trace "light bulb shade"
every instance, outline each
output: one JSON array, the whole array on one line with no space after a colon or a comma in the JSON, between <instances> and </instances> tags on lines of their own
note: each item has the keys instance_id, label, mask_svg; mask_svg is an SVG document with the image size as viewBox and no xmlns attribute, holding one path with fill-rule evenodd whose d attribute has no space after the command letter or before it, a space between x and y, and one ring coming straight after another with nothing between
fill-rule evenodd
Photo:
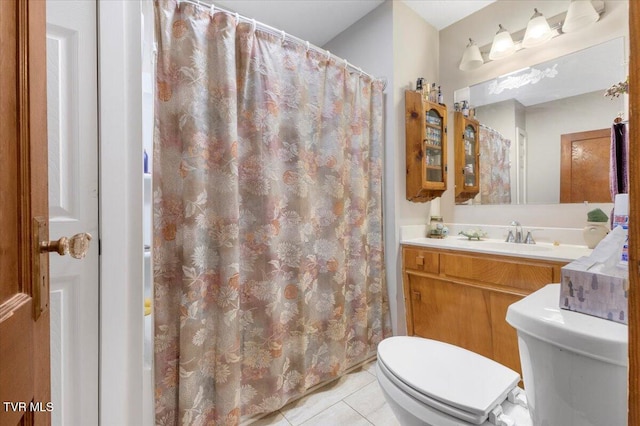
<instances>
[{"instance_id":1,"label":"light bulb shade","mask_svg":"<svg viewBox=\"0 0 640 426\"><path fill-rule=\"evenodd\" d=\"M535 13L530 20L527 26L522 44L523 48L529 48L541 45L551 39L553 35L552 31L545 17L535 9Z\"/></svg>"},{"instance_id":2,"label":"light bulb shade","mask_svg":"<svg viewBox=\"0 0 640 426\"><path fill-rule=\"evenodd\" d=\"M469 44L466 48L463 54L459 67L460 70L466 71L470 71L476 69L481 66L484 62L479 47L474 43L470 40Z\"/></svg>"},{"instance_id":3,"label":"light bulb shade","mask_svg":"<svg viewBox=\"0 0 640 426\"><path fill-rule=\"evenodd\" d=\"M489 56L490 60L496 60L504 58L514 53L516 49L510 33L506 30L500 25L499 27L500 29L495 36L492 45Z\"/></svg>"},{"instance_id":4,"label":"light bulb shade","mask_svg":"<svg viewBox=\"0 0 640 426\"><path fill-rule=\"evenodd\" d=\"M562 27L562 31L565 33L576 31L599 20L599 15L590 0L572 0L569 6L565 20Z\"/></svg>"}]
</instances>

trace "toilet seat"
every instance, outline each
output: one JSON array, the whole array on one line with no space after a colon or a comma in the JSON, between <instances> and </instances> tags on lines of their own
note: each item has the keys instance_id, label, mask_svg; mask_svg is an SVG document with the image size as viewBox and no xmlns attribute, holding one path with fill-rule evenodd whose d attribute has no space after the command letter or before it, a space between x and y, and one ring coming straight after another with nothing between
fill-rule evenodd
<instances>
[{"instance_id":1,"label":"toilet seat","mask_svg":"<svg viewBox=\"0 0 640 426\"><path fill-rule=\"evenodd\" d=\"M383 340L378 347L378 361L381 372L402 391L432 408L469 423L480 424L486 420L490 411L503 402L509 391L515 388L520 379L517 373L500 364L473 352L442 342L416 337L396 336Z\"/></svg>"}]
</instances>

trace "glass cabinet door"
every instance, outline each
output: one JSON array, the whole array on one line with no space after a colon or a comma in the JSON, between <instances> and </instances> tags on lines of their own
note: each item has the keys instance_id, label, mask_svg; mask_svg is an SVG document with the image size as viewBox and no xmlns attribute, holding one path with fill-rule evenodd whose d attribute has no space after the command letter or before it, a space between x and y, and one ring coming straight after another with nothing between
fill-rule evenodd
<instances>
[{"instance_id":1,"label":"glass cabinet door","mask_svg":"<svg viewBox=\"0 0 640 426\"><path fill-rule=\"evenodd\" d=\"M426 202L441 196L447 188L447 110L446 106L424 100L421 92L410 90L405 90L405 140L406 162L406 199L413 202Z\"/></svg>"},{"instance_id":2,"label":"glass cabinet door","mask_svg":"<svg viewBox=\"0 0 640 426\"><path fill-rule=\"evenodd\" d=\"M479 192L480 186L479 129L479 122L472 118L466 117L460 112L454 112L454 126L455 166L455 199L457 203L461 203L475 197Z\"/></svg>"},{"instance_id":3,"label":"glass cabinet door","mask_svg":"<svg viewBox=\"0 0 640 426\"><path fill-rule=\"evenodd\" d=\"M423 151L424 153L424 186L428 188L444 185L445 177L443 162L444 117L435 109L429 109L425 115L425 135Z\"/></svg>"},{"instance_id":4,"label":"glass cabinet door","mask_svg":"<svg viewBox=\"0 0 640 426\"><path fill-rule=\"evenodd\" d=\"M477 150L476 143L476 129L471 125L466 125L464 131L464 187L473 187L477 186L477 176L479 172L476 168L476 162L477 158L476 154Z\"/></svg>"}]
</instances>

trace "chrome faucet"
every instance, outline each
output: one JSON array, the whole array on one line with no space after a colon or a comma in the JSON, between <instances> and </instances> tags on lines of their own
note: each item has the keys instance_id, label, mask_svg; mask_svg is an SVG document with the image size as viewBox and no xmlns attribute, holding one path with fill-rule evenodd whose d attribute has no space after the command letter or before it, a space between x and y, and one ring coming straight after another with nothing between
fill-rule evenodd
<instances>
[{"instance_id":1,"label":"chrome faucet","mask_svg":"<svg viewBox=\"0 0 640 426\"><path fill-rule=\"evenodd\" d=\"M526 237L523 237L523 229L520 223L514 220L509 224L515 229L509 229L507 237L505 241L506 242L514 243L535 244L535 240L534 240L532 235L531 230L527 232Z\"/></svg>"},{"instance_id":2,"label":"chrome faucet","mask_svg":"<svg viewBox=\"0 0 640 426\"><path fill-rule=\"evenodd\" d=\"M536 244L534 239L533 238L531 231L528 231L526 237L524 241L525 244Z\"/></svg>"},{"instance_id":3,"label":"chrome faucet","mask_svg":"<svg viewBox=\"0 0 640 426\"><path fill-rule=\"evenodd\" d=\"M505 242L509 243L513 243L515 240L512 229L511 231L510 229L508 232L508 235L505 241Z\"/></svg>"},{"instance_id":4,"label":"chrome faucet","mask_svg":"<svg viewBox=\"0 0 640 426\"><path fill-rule=\"evenodd\" d=\"M512 226L516 229L512 230L510 228L506 241L507 242L522 243L523 241L522 231L522 227L520 223L519 222L515 220L511 222L510 226Z\"/></svg>"}]
</instances>

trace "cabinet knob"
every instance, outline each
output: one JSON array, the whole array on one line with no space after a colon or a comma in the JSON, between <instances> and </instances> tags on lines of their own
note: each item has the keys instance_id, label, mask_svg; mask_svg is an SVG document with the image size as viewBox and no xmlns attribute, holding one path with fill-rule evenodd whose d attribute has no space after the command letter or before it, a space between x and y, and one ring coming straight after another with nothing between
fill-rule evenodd
<instances>
[{"instance_id":1,"label":"cabinet knob","mask_svg":"<svg viewBox=\"0 0 640 426\"><path fill-rule=\"evenodd\" d=\"M422 256L417 256L416 259L416 264L419 265L424 265L424 257Z\"/></svg>"},{"instance_id":2,"label":"cabinet knob","mask_svg":"<svg viewBox=\"0 0 640 426\"><path fill-rule=\"evenodd\" d=\"M419 291L413 290L412 292L414 301L415 300L421 300L421 293Z\"/></svg>"}]
</instances>

